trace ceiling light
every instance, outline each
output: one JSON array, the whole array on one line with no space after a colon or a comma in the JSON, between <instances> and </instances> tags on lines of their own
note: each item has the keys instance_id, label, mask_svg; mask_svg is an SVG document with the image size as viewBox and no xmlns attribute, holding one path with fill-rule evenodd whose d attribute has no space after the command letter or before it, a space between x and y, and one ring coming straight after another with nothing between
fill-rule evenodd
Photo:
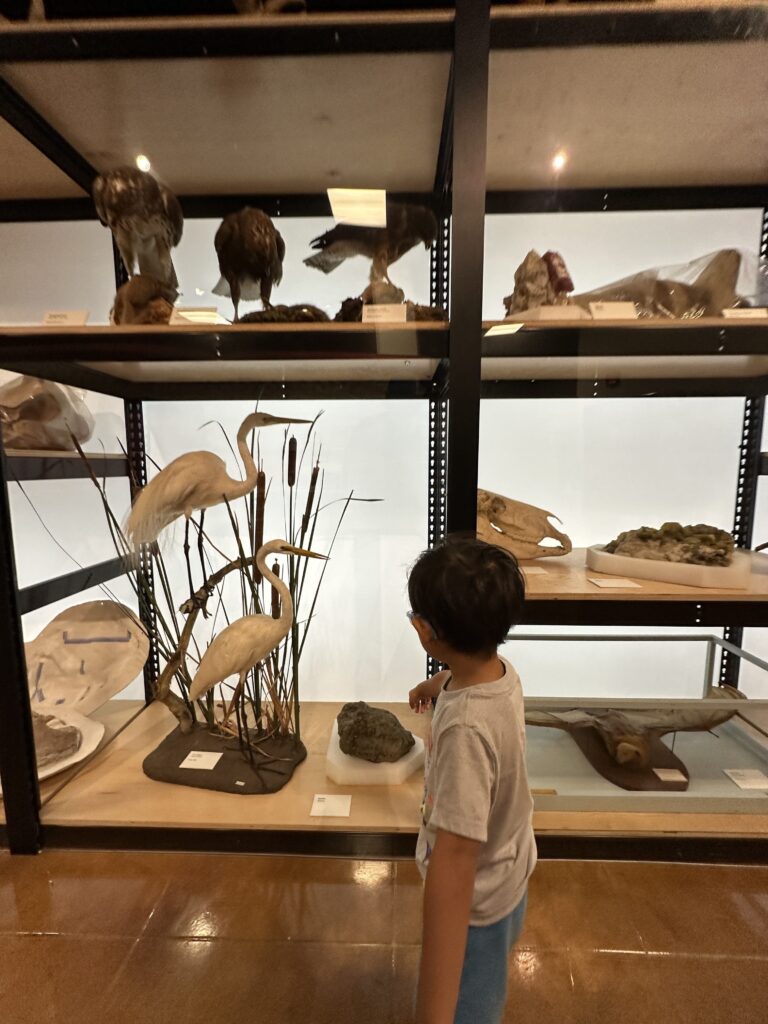
<instances>
[{"instance_id":1,"label":"ceiling light","mask_svg":"<svg viewBox=\"0 0 768 1024\"><path fill-rule=\"evenodd\" d=\"M327 192L334 218L337 222L369 227L386 227L387 222L386 207L386 190L370 189L328 188Z\"/></svg>"},{"instance_id":2,"label":"ceiling light","mask_svg":"<svg viewBox=\"0 0 768 1024\"><path fill-rule=\"evenodd\" d=\"M552 159L551 166L555 173L560 173L564 168L568 160L567 153L563 150L559 150Z\"/></svg>"},{"instance_id":3,"label":"ceiling light","mask_svg":"<svg viewBox=\"0 0 768 1024\"><path fill-rule=\"evenodd\" d=\"M140 171L145 172L149 172L151 168L151 163L147 156L143 154L137 154L135 161L136 165Z\"/></svg>"}]
</instances>

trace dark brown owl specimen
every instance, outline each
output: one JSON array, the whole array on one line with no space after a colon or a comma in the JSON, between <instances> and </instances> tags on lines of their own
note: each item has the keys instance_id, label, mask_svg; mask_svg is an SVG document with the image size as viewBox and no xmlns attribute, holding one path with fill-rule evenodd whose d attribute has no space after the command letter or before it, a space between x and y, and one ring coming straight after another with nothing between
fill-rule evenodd
<instances>
[{"instance_id":1,"label":"dark brown owl specimen","mask_svg":"<svg viewBox=\"0 0 768 1024\"><path fill-rule=\"evenodd\" d=\"M239 302L243 300L254 300L260 297L265 309L271 308L270 298L273 286L281 282L285 249L285 243L268 215L258 209L247 207L237 213L226 215L215 236L215 243L221 277L213 292L221 296L231 296L237 323Z\"/></svg>"},{"instance_id":2,"label":"dark brown owl specimen","mask_svg":"<svg viewBox=\"0 0 768 1024\"><path fill-rule=\"evenodd\" d=\"M391 201L387 201L387 226L383 228L364 227L340 223L329 231L313 240L310 245L319 252L303 260L306 265L320 270L327 274L334 270L346 259L358 255L371 259L372 263L370 275L370 281L389 281L387 268L421 241L428 250L437 238L437 221L432 211L425 207Z\"/></svg>"},{"instance_id":3,"label":"dark brown owl specimen","mask_svg":"<svg viewBox=\"0 0 768 1024\"><path fill-rule=\"evenodd\" d=\"M155 324L168 323L173 311L173 304L178 294L176 288L172 288L144 274L137 274L118 289L115 299L111 319L114 324Z\"/></svg>"},{"instance_id":4,"label":"dark brown owl specimen","mask_svg":"<svg viewBox=\"0 0 768 1024\"><path fill-rule=\"evenodd\" d=\"M111 229L127 271L131 276L135 273L137 264L140 272L174 288L179 287L170 252L181 240L183 228L183 215L178 201L173 193L149 174L132 167L124 167L96 177L93 187L93 198L100 221Z\"/></svg>"}]
</instances>

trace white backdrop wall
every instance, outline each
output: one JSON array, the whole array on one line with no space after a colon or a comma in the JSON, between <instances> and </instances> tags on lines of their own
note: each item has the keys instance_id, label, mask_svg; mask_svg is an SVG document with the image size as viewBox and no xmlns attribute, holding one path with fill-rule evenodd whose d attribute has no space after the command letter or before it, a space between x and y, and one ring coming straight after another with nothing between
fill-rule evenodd
<instances>
[{"instance_id":1,"label":"white backdrop wall","mask_svg":"<svg viewBox=\"0 0 768 1024\"><path fill-rule=\"evenodd\" d=\"M624 528L671 519L731 525L742 408L740 399L488 401L481 410L480 485L554 510L578 546L608 539ZM423 402L329 402L319 425L328 497L355 494L385 499L379 504L352 506L331 565L302 668L303 699L399 700L423 671L423 656L406 621L405 570L426 541L427 408ZM661 214L538 215L487 218L484 317L500 317L518 264L530 247L558 249L565 257L578 288L589 288L645 267L690 259L719 247L734 245L756 251L760 211L702 211ZM106 322L115 289L109 233L96 223L0 226L0 245L15 258L6 261L0 287L0 322L39 323L46 309L89 309L92 323ZM636 645L519 642L508 645L532 694L696 695L704 659L700 646L683 643ZM12 497L20 582L22 586L113 554L97 494L87 480L57 485L25 484L36 513L15 486ZM249 403L161 403L146 406L148 450L161 466L183 451L203 447L223 455L233 476L238 472L218 427L201 425L218 419L232 440ZM279 220L287 247L285 278L272 297L277 302L312 301L333 316L344 298L359 293L368 278L364 260L354 260L327 277L302 265L310 239L331 225L328 219ZM176 261L186 305L216 305L225 316L231 315L230 301L210 294L218 276L213 240L216 221L188 221ZM123 431L121 402L90 395L97 426L92 448L114 451ZM429 301L428 258L417 248L394 267L393 278L413 300ZM179 549L184 532L178 528L166 548L175 588L186 596L186 571ZM316 403L266 403L264 409L311 418L318 410ZM32 637L60 608L56 606L25 616L25 634ZM211 512L205 527L222 540L231 538L225 512ZM110 499L122 513L129 507L126 481L109 481ZM762 672L750 670L743 678L752 696L768 696ZM749 630L747 646L768 656L765 631ZM760 495L757 536L768 531L768 495ZM271 447L282 443L279 431L261 433L266 463ZM131 597L124 580L108 587L123 601ZM271 508L268 530L280 531L281 510ZM138 682L125 695L139 695Z\"/></svg>"}]
</instances>

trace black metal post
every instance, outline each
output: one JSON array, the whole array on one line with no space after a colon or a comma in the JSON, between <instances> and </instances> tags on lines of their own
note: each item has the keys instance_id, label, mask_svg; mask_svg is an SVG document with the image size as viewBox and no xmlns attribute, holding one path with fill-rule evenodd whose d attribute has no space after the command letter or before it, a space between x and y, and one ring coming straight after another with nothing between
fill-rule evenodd
<instances>
[{"instance_id":1,"label":"black metal post","mask_svg":"<svg viewBox=\"0 0 768 1024\"><path fill-rule=\"evenodd\" d=\"M481 380L480 333L482 310L487 129L488 59L490 33L490 5L488 0L457 0L455 20L453 108L454 114L453 158L453 209L452 228L450 358L447 484L448 488L447 531L475 531L478 470L479 422Z\"/></svg>"},{"instance_id":2,"label":"black metal post","mask_svg":"<svg viewBox=\"0 0 768 1024\"><path fill-rule=\"evenodd\" d=\"M28 683L18 602L18 592L10 508L8 499L6 458L0 442L0 648L3 658L3 671L0 677L0 778L2 784L8 842L11 852L22 854L37 853L40 847L39 796L34 740L29 700Z\"/></svg>"},{"instance_id":3,"label":"black metal post","mask_svg":"<svg viewBox=\"0 0 768 1024\"><path fill-rule=\"evenodd\" d=\"M756 506L757 488L761 465L761 453L765 403L765 396L746 398L745 403L739 463L733 533L737 548L751 549ZM724 648L721 656L719 685L737 686L739 673L739 658ZM724 631L724 638L740 648L743 642L743 626L727 626Z\"/></svg>"},{"instance_id":4,"label":"black metal post","mask_svg":"<svg viewBox=\"0 0 768 1024\"><path fill-rule=\"evenodd\" d=\"M147 482L146 455L142 403L137 400L125 400L124 405L126 432L126 448L131 470L131 499ZM139 617L147 630L149 641L149 653L144 669L144 679L145 699L148 704L154 699L155 685L160 673L159 656L157 641L157 625L154 609L146 597L144 587L139 587ZM154 593L154 580L151 554L145 546L138 555L137 572L143 579L147 588Z\"/></svg>"}]
</instances>

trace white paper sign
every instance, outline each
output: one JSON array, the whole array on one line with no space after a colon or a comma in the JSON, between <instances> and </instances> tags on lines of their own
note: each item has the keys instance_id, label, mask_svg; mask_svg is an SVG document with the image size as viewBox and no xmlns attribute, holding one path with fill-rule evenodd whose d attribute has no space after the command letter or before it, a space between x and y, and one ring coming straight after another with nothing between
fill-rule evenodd
<instances>
[{"instance_id":1,"label":"white paper sign","mask_svg":"<svg viewBox=\"0 0 768 1024\"><path fill-rule=\"evenodd\" d=\"M338 795L316 794L313 801L311 812L311 816L342 817L349 817L351 810L351 795Z\"/></svg>"},{"instance_id":2,"label":"white paper sign","mask_svg":"<svg viewBox=\"0 0 768 1024\"><path fill-rule=\"evenodd\" d=\"M495 324L487 330L484 337L491 337L501 335L510 335L518 332L524 325L523 323L515 322Z\"/></svg>"},{"instance_id":3,"label":"white paper sign","mask_svg":"<svg viewBox=\"0 0 768 1024\"><path fill-rule=\"evenodd\" d=\"M522 566L523 571L526 576L533 575L544 575L547 571L543 568L536 566Z\"/></svg>"},{"instance_id":4,"label":"white paper sign","mask_svg":"<svg viewBox=\"0 0 768 1024\"><path fill-rule=\"evenodd\" d=\"M169 324L174 325L205 324L228 324L228 321L218 313L216 307L177 307L173 310Z\"/></svg>"},{"instance_id":5,"label":"white paper sign","mask_svg":"<svg viewBox=\"0 0 768 1024\"><path fill-rule=\"evenodd\" d=\"M89 317L89 311L85 310L76 310L72 311L50 311L46 312L43 322L44 326L82 326L86 325Z\"/></svg>"},{"instance_id":6,"label":"white paper sign","mask_svg":"<svg viewBox=\"0 0 768 1024\"><path fill-rule=\"evenodd\" d=\"M395 322L404 323L407 319L407 306L404 302L397 304L363 304L362 323L388 323Z\"/></svg>"},{"instance_id":7,"label":"white paper sign","mask_svg":"<svg viewBox=\"0 0 768 1024\"><path fill-rule=\"evenodd\" d=\"M594 578L588 578L588 581L600 588L609 589L627 589L631 588L642 589L641 584L627 578L615 577L610 579Z\"/></svg>"},{"instance_id":8,"label":"white paper sign","mask_svg":"<svg viewBox=\"0 0 768 1024\"><path fill-rule=\"evenodd\" d=\"M633 302L609 301L598 301L589 303L590 310L594 319L599 320L632 320L637 319L637 310Z\"/></svg>"},{"instance_id":9,"label":"white paper sign","mask_svg":"<svg viewBox=\"0 0 768 1024\"><path fill-rule=\"evenodd\" d=\"M224 754L221 753L202 751L191 751L178 767L188 769L213 770Z\"/></svg>"},{"instance_id":10,"label":"white paper sign","mask_svg":"<svg viewBox=\"0 0 768 1024\"><path fill-rule=\"evenodd\" d=\"M741 789L748 790L764 790L768 791L768 776L760 770L754 769L724 769L724 773Z\"/></svg>"},{"instance_id":11,"label":"white paper sign","mask_svg":"<svg viewBox=\"0 0 768 1024\"><path fill-rule=\"evenodd\" d=\"M724 318L733 319L763 319L768 318L768 308L735 308L727 309L722 309L722 314Z\"/></svg>"},{"instance_id":12,"label":"white paper sign","mask_svg":"<svg viewBox=\"0 0 768 1024\"><path fill-rule=\"evenodd\" d=\"M688 781L684 773L677 769L663 768L654 768L653 771L656 776L663 782L686 782Z\"/></svg>"},{"instance_id":13,"label":"white paper sign","mask_svg":"<svg viewBox=\"0 0 768 1024\"><path fill-rule=\"evenodd\" d=\"M334 219L338 222L368 227L386 227L387 222L386 203L386 189L327 188L327 192Z\"/></svg>"}]
</instances>

